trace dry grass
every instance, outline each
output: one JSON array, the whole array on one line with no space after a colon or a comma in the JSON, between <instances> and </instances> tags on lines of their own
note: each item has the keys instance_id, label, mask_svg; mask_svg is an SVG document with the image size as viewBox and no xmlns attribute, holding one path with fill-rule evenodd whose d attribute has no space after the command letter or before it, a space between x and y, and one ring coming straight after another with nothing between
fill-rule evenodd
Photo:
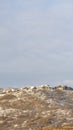
<instances>
[{"instance_id":1,"label":"dry grass","mask_svg":"<svg viewBox=\"0 0 73 130\"><path fill-rule=\"evenodd\" d=\"M71 91L69 91L69 93L65 91L54 91L42 90L38 91L37 88L34 93L34 91L28 92L30 91L24 92L26 91L13 92L9 94L0 95L0 130L71 130L69 129L73 130L73 128L71 127L73 124L73 92ZM68 126L65 126L66 125ZM63 126L65 127L62 127Z\"/></svg>"},{"instance_id":2,"label":"dry grass","mask_svg":"<svg viewBox=\"0 0 73 130\"><path fill-rule=\"evenodd\" d=\"M47 127L36 129L39 130L73 130L73 127L69 126L64 126L60 128L47 128Z\"/></svg>"}]
</instances>

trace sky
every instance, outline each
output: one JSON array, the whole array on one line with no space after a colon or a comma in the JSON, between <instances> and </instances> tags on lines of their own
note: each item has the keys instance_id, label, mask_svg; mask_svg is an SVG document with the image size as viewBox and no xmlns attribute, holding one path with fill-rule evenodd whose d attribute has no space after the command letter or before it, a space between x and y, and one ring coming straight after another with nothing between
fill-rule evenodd
<instances>
[{"instance_id":1,"label":"sky","mask_svg":"<svg viewBox=\"0 0 73 130\"><path fill-rule=\"evenodd\" d=\"M73 86L73 33L73 0L0 0L0 87L20 86L24 86L28 85L35 86L43 84L48 84L52 86L62 84L70 86Z\"/></svg>"}]
</instances>

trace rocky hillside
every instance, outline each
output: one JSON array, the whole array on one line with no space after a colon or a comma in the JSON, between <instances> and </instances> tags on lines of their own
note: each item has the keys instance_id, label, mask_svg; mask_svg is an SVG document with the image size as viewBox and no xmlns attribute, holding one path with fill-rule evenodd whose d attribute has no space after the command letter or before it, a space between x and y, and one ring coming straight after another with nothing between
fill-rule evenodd
<instances>
[{"instance_id":1,"label":"rocky hillside","mask_svg":"<svg viewBox=\"0 0 73 130\"><path fill-rule=\"evenodd\" d=\"M68 127L68 126L72 128L73 126L73 90L66 90L64 89L60 86L54 89L49 88L51 87L46 87L43 86L39 87L29 87L31 88L26 87L21 89L4 89L6 90L0 89L0 130L47 130L50 128L59 128Z\"/></svg>"}]
</instances>

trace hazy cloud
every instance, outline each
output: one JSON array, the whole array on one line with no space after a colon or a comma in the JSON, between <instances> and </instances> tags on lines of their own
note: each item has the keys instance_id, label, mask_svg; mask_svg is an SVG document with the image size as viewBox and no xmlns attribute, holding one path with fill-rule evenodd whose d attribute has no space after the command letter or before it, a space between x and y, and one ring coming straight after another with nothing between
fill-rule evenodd
<instances>
[{"instance_id":1,"label":"hazy cloud","mask_svg":"<svg viewBox=\"0 0 73 130\"><path fill-rule=\"evenodd\" d=\"M0 55L0 82L2 86L13 85L18 85L35 84L48 83L52 83L50 84L60 81L64 81L68 79L72 80L72 76L73 70L72 72L73 61L72 56L73 58L73 5L73 1L71 0L49 0L51 1L45 0L36 0L38 1L30 0L26 0L28 1L22 0L11 1L7 0L1 0L0 3Z\"/></svg>"}]
</instances>

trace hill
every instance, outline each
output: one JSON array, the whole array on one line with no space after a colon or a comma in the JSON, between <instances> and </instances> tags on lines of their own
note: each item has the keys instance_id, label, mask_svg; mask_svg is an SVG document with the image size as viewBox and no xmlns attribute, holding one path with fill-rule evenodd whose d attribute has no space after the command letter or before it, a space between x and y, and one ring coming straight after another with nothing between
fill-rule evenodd
<instances>
[{"instance_id":1,"label":"hill","mask_svg":"<svg viewBox=\"0 0 73 130\"><path fill-rule=\"evenodd\" d=\"M57 128L61 128L64 129L68 127L72 128L73 126L73 91L71 90L56 89L52 89L49 87L29 87L31 88L26 87L25 88L19 89L18 88L14 89L10 89L0 90L0 130L49 130L54 128L54 130Z\"/></svg>"}]
</instances>

